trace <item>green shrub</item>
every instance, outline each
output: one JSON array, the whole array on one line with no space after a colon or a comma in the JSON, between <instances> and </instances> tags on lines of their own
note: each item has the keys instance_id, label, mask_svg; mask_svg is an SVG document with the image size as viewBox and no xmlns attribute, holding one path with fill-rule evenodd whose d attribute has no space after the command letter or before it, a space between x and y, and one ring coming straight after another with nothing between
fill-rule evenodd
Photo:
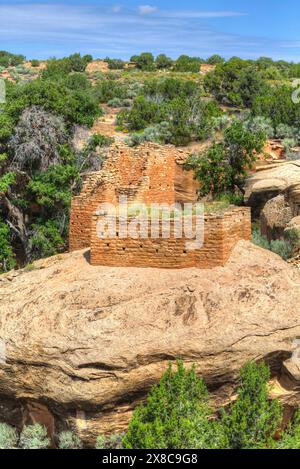
<instances>
[{"instance_id":1,"label":"green shrub","mask_svg":"<svg viewBox=\"0 0 300 469\"><path fill-rule=\"evenodd\" d=\"M300 160L300 151L288 151L286 154L286 156L287 160L291 161L295 161Z\"/></svg>"},{"instance_id":2,"label":"green shrub","mask_svg":"<svg viewBox=\"0 0 300 469\"><path fill-rule=\"evenodd\" d=\"M256 95L252 102L252 110L253 114L267 117L272 119L273 126L276 127L277 135L283 136L279 138L288 137L291 133L290 127L295 128L299 127L300 115L300 107L294 103L291 97L294 90L290 85L282 85L271 87L263 93L259 95ZM280 125L284 123L284 127Z\"/></svg>"},{"instance_id":3,"label":"green shrub","mask_svg":"<svg viewBox=\"0 0 300 469\"><path fill-rule=\"evenodd\" d=\"M127 108L131 107L133 102L132 101L130 98L127 98L122 101L122 106L125 107L129 107Z\"/></svg>"},{"instance_id":4,"label":"green shrub","mask_svg":"<svg viewBox=\"0 0 300 469\"><path fill-rule=\"evenodd\" d=\"M123 101L119 98L114 98L110 100L107 103L108 106L111 107L116 107L114 108L122 107Z\"/></svg>"},{"instance_id":5,"label":"green shrub","mask_svg":"<svg viewBox=\"0 0 300 469\"><path fill-rule=\"evenodd\" d=\"M182 362L178 362L177 371L173 372L171 364L159 383L151 389L146 404L137 408L129 425L128 431L123 440L123 444L126 449L184 449L207 448L221 448L227 445L221 430L216 422L209 420L211 413L208 403L208 395L206 387L203 381L197 378L194 368L186 370Z\"/></svg>"},{"instance_id":6,"label":"green shrub","mask_svg":"<svg viewBox=\"0 0 300 469\"><path fill-rule=\"evenodd\" d=\"M199 155L193 155L186 160L186 168L194 170L196 178L201 182L200 195L205 196L210 194L215 197L225 192L234 193L238 190L242 193L244 184L248 170L252 165L255 160L255 155L262 150L265 140L265 136L262 132L256 133L251 132L245 129L242 122L238 121L234 121L231 126L224 131L224 138L223 142L214 144L207 150Z\"/></svg>"},{"instance_id":7,"label":"green shrub","mask_svg":"<svg viewBox=\"0 0 300 469\"><path fill-rule=\"evenodd\" d=\"M252 242L256 245L264 249L270 250L281 257L285 260L290 259L293 255L293 253L299 249L299 235L292 230L291 231L290 235L288 231L285 235L285 239L272 240L269 242L267 238L261 235L259 228L255 227L252 231Z\"/></svg>"},{"instance_id":8,"label":"green shrub","mask_svg":"<svg viewBox=\"0 0 300 469\"><path fill-rule=\"evenodd\" d=\"M82 443L79 437L72 432L70 431L66 431L59 434L59 449L81 449L82 447Z\"/></svg>"},{"instance_id":9,"label":"green shrub","mask_svg":"<svg viewBox=\"0 0 300 469\"><path fill-rule=\"evenodd\" d=\"M231 58L228 62L218 64L214 70L205 76L204 81L205 89L209 92L220 102L240 107L251 108L256 97L266 94L266 90L268 87L265 81L262 77L256 66L248 61L237 58Z\"/></svg>"},{"instance_id":10,"label":"green shrub","mask_svg":"<svg viewBox=\"0 0 300 469\"><path fill-rule=\"evenodd\" d=\"M72 194L70 186L78 179L78 170L73 164L57 164L49 166L48 170L44 172L40 172L35 174L30 181L27 187L29 195L34 198L37 203L41 206L48 209L48 215L55 213L70 206Z\"/></svg>"},{"instance_id":11,"label":"green shrub","mask_svg":"<svg viewBox=\"0 0 300 469\"><path fill-rule=\"evenodd\" d=\"M150 142L163 143L172 139L171 133L169 129L169 124L166 122L160 122L162 123L148 127L142 132L137 133L133 133L130 138L126 139L126 143L130 146L136 146L141 144L145 142Z\"/></svg>"},{"instance_id":12,"label":"green shrub","mask_svg":"<svg viewBox=\"0 0 300 469\"><path fill-rule=\"evenodd\" d=\"M296 228L289 228L291 229L286 229L284 235L284 239L291 244L294 250L298 250L300 247L300 233L298 229Z\"/></svg>"},{"instance_id":13,"label":"green shrub","mask_svg":"<svg viewBox=\"0 0 300 469\"><path fill-rule=\"evenodd\" d=\"M56 221L48 220L44 224L41 220L40 224L33 224L31 227L32 232L31 243L32 244L31 259L37 259L52 256L63 250L65 246L64 241L59 230L58 224Z\"/></svg>"},{"instance_id":14,"label":"green shrub","mask_svg":"<svg viewBox=\"0 0 300 469\"><path fill-rule=\"evenodd\" d=\"M256 133L259 132L263 132L266 136L266 137L270 138L274 137L275 132L272 123L271 119L261 116L257 116L249 119L244 123L244 127L249 131Z\"/></svg>"},{"instance_id":15,"label":"green shrub","mask_svg":"<svg viewBox=\"0 0 300 469\"><path fill-rule=\"evenodd\" d=\"M40 65L40 61L36 59L32 59L34 60L31 60L31 63L32 67L39 67Z\"/></svg>"},{"instance_id":16,"label":"green shrub","mask_svg":"<svg viewBox=\"0 0 300 469\"><path fill-rule=\"evenodd\" d=\"M0 273L9 271L13 269L16 265L15 256L11 244L11 237L10 230L7 224L0 220Z\"/></svg>"},{"instance_id":17,"label":"green shrub","mask_svg":"<svg viewBox=\"0 0 300 469\"><path fill-rule=\"evenodd\" d=\"M218 54L214 54L206 60L207 63L211 65L215 65L224 63L225 61L225 59L219 55Z\"/></svg>"},{"instance_id":18,"label":"green shrub","mask_svg":"<svg viewBox=\"0 0 300 469\"><path fill-rule=\"evenodd\" d=\"M262 236L260 232L259 228L256 228L252 230L252 242L256 245L264 249L269 250L270 250L270 244L266 237Z\"/></svg>"},{"instance_id":19,"label":"green shrub","mask_svg":"<svg viewBox=\"0 0 300 469\"><path fill-rule=\"evenodd\" d=\"M148 128L152 129L158 125L164 127L159 139L155 136L155 141L159 140L162 143L170 143L176 145L184 145L188 143L192 140L201 140L207 138L213 132L216 118L220 117L222 113L217 104L213 101L208 102L202 98L196 83L191 80L169 78L146 80L143 88L135 99L130 110L122 110L119 114L117 120L118 126L124 130L135 131L145 130L145 134Z\"/></svg>"},{"instance_id":20,"label":"green shrub","mask_svg":"<svg viewBox=\"0 0 300 469\"><path fill-rule=\"evenodd\" d=\"M131 57L130 61L134 63L135 63L136 67L144 71L150 71L154 70L154 58L153 54L148 52L144 52L139 55L135 55Z\"/></svg>"},{"instance_id":21,"label":"green shrub","mask_svg":"<svg viewBox=\"0 0 300 469\"><path fill-rule=\"evenodd\" d=\"M20 75L24 75L29 74L31 73L30 69L29 69L22 65L20 65L15 68L15 72Z\"/></svg>"},{"instance_id":22,"label":"green shrub","mask_svg":"<svg viewBox=\"0 0 300 469\"><path fill-rule=\"evenodd\" d=\"M90 90L90 83L87 77L87 76L82 73L72 73L66 77L65 83L67 87L68 88L73 90L73 91L77 90L78 91L86 91Z\"/></svg>"},{"instance_id":23,"label":"green shrub","mask_svg":"<svg viewBox=\"0 0 300 469\"><path fill-rule=\"evenodd\" d=\"M100 134L95 134L90 138L89 143L89 145L95 149L98 147L106 147L110 146L114 143L114 139L111 137Z\"/></svg>"},{"instance_id":24,"label":"green shrub","mask_svg":"<svg viewBox=\"0 0 300 469\"><path fill-rule=\"evenodd\" d=\"M100 450L105 449L106 449L106 437L103 435L99 435L97 438L95 448Z\"/></svg>"},{"instance_id":25,"label":"green shrub","mask_svg":"<svg viewBox=\"0 0 300 469\"><path fill-rule=\"evenodd\" d=\"M227 206L234 205L239 206L243 205L243 195L241 194L226 192L224 192L217 196L215 200L217 202L223 203L225 205L229 205Z\"/></svg>"},{"instance_id":26,"label":"green shrub","mask_svg":"<svg viewBox=\"0 0 300 469\"><path fill-rule=\"evenodd\" d=\"M279 124L276 129L276 135L278 138L285 139L294 139L296 135L297 137L298 131L298 129L285 124Z\"/></svg>"},{"instance_id":27,"label":"green shrub","mask_svg":"<svg viewBox=\"0 0 300 469\"><path fill-rule=\"evenodd\" d=\"M98 435L95 447L97 449L123 449L122 440L124 436L123 434L113 434L109 436L102 435Z\"/></svg>"},{"instance_id":28,"label":"green shrub","mask_svg":"<svg viewBox=\"0 0 300 469\"><path fill-rule=\"evenodd\" d=\"M161 54L157 56L155 62L157 68L160 69L166 69L171 68L173 64L173 60L165 55L166 54Z\"/></svg>"},{"instance_id":29,"label":"green shrub","mask_svg":"<svg viewBox=\"0 0 300 469\"><path fill-rule=\"evenodd\" d=\"M125 63L123 60L119 59L114 59L106 58L105 61L106 62L108 63L108 66L110 70L120 70L124 69L125 65Z\"/></svg>"},{"instance_id":30,"label":"green shrub","mask_svg":"<svg viewBox=\"0 0 300 469\"><path fill-rule=\"evenodd\" d=\"M205 61L197 57L190 57L186 55L181 55L175 62L174 69L175 71L182 72L186 72L199 73L200 71L200 67L201 63L205 63L203 62Z\"/></svg>"},{"instance_id":31,"label":"green shrub","mask_svg":"<svg viewBox=\"0 0 300 469\"><path fill-rule=\"evenodd\" d=\"M9 66L17 66L21 64L25 61L25 57L22 55L17 55L10 53L6 51L0 51L0 65L6 68Z\"/></svg>"},{"instance_id":32,"label":"green shrub","mask_svg":"<svg viewBox=\"0 0 300 469\"><path fill-rule=\"evenodd\" d=\"M281 436L280 440L277 441L276 445L276 449L293 450L300 449L300 409L298 409L295 414L292 420L288 425L286 429Z\"/></svg>"},{"instance_id":33,"label":"green shrub","mask_svg":"<svg viewBox=\"0 0 300 469\"><path fill-rule=\"evenodd\" d=\"M8 425L5 423L0 423L0 449L13 449L17 448L18 442L18 435L16 431L12 426Z\"/></svg>"},{"instance_id":34,"label":"green shrub","mask_svg":"<svg viewBox=\"0 0 300 469\"><path fill-rule=\"evenodd\" d=\"M20 440L19 444L22 449L47 449L50 445L50 440L47 436L47 432L46 428L38 424L24 426L20 436Z\"/></svg>"},{"instance_id":35,"label":"green shrub","mask_svg":"<svg viewBox=\"0 0 300 469\"><path fill-rule=\"evenodd\" d=\"M121 100L127 98L127 88L123 85L114 80L106 79L102 80L96 84L94 91L95 94L101 103L107 103L112 100L116 98Z\"/></svg>"},{"instance_id":36,"label":"green shrub","mask_svg":"<svg viewBox=\"0 0 300 469\"><path fill-rule=\"evenodd\" d=\"M9 119L16 124L23 111L27 108L34 106L42 107L46 111L62 116L70 127L75 124L92 126L96 117L101 116L101 110L99 107L99 100L93 87L89 84L87 89L73 89L69 82L68 75L57 78L40 78L24 84L17 84L7 87L7 101L5 111L1 117L3 119Z\"/></svg>"},{"instance_id":37,"label":"green shrub","mask_svg":"<svg viewBox=\"0 0 300 469\"><path fill-rule=\"evenodd\" d=\"M229 407L228 411L222 410L221 414L223 427L227 436L229 443L230 449L250 449L269 448L275 445L273 438L280 425L282 418L282 411L281 406L278 400L270 400L268 384L270 377L270 372L268 366L263 363L257 364L251 362L245 365L240 372L240 385L237 400Z\"/></svg>"},{"instance_id":38,"label":"green shrub","mask_svg":"<svg viewBox=\"0 0 300 469\"><path fill-rule=\"evenodd\" d=\"M80 56L82 55L78 53L74 53L76 54L71 55L66 59L69 60L71 70L75 72L84 72L88 64L88 63L92 62L93 58L91 55Z\"/></svg>"},{"instance_id":39,"label":"green shrub","mask_svg":"<svg viewBox=\"0 0 300 469\"><path fill-rule=\"evenodd\" d=\"M188 371L180 361L177 372L173 372L171 365L160 381L159 385L153 387L145 404L137 408L129 425L128 431L123 440L124 449L202 449L211 448L220 449L225 448L238 450L247 449L300 449L300 408L295 414L285 431L281 431L283 420L283 409L278 399L270 397L271 386L269 385L271 376L269 366L264 363L249 362L242 367L236 399L213 415L208 405L208 394L204 383L196 377L194 368ZM100 436L97 441L97 449L109 449L106 436Z\"/></svg>"},{"instance_id":40,"label":"green shrub","mask_svg":"<svg viewBox=\"0 0 300 469\"><path fill-rule=\"evenodd\" d=\"M292 245L288 242L286 240L282 240L278 239L279 240L272 240L270 243L270 250L281 257L282 259L287 260L291 258L292 257L293 249Z\"/></svg>"}]
</instances>

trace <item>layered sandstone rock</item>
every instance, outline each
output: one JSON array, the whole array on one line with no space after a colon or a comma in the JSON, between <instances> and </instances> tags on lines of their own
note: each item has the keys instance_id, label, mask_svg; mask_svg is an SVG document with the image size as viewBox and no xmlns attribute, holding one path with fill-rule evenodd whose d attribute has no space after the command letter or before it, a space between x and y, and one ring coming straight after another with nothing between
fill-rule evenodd
<instances>
[{"instance_id":1,"label":"layered sandstone rock","mask_svg":"<svg viewBox=\"0 0 300 469\"><path fill-rule=\"evenodd\" d=\"M289 221L289 222L286 227L286 230L289 230L294 229L300 232L300 216L298 216L293 218Z\"/></svg>"},{"instance_id":2,"label":"layered sandstone rock","mask_svg":"<svg viewBox=\"0 0 300 469\"><path fill-rule=\"evenodd\" d=\"M260 216L261 226L261 233L269 239L269 240L281 238L284 234L286 228L289 223L293 217L292 210L284 195L278 195L266 203L262 211Z\"/></svg>"},{"instance_id":3,"label":"layered sandstone rock","mask_svg":"<svg viewBox=\"0 0 300 469\"><path fill-rule=\"evenodd\" d=\"M127 268L92 267L88 261L88 251L83 251L59 256L36 263L34 271L10 274L0 277L0 334L3 355L0 365L0 419L20 426L29 419L46 423L51 434L69 424L88 444L93 445L98 434L125 430L134 407L145 397L151 386L158 381L168 362L180 357L188 364L196 363L197 372L204 377L213 393L215 405L220 405L233 397L238 371L246 361L264 359L269 362L277 381L276 393L291 406L299 403L299 380L298 357L300 329L300 275L297 269L287 264L275 255L254 246L249 242L239 242L226 266L205 271L197 269L171 270ZM292 365L283 363L292 357Z\"/></svg>"},{"instance_id":4,"label":"layered sandstone rock","mask_svg":"<svg viewBox=\"0 0 300 469\"><path fill-rule=\"evenodd\" d=\"M278 164L266 169L259 171L249 178L247 181L245 189L245 202L253 208L255 213L259 214L266 202L280 194L284 194L292 210L294 216L300 215L300 160L299 160Z\"/></svg>"},{"instance_id":5,"label":"layered sandstone rock","mask_svg":"<svg viewBox=\"0 0 300 469\"><path fill-rule=\"evenodd\" d=\"M109 67L107 62L100 60L94 60L87 65L86 70L87 73L103 72L107 72L109 71Z\"/></svg>"},{"instance_id":6,"label":"layered sandstone rock","mask_svg":"<svg viewBox=\"0 0 300 469\"><path fill-rule=\"evenodd\" d=\"M268 140L264 148L264 153L265 157L270 158L272 159L270 160L278 160L283 158L284 156L284 147L279 140Z\"/></svg>"}]
</instances>

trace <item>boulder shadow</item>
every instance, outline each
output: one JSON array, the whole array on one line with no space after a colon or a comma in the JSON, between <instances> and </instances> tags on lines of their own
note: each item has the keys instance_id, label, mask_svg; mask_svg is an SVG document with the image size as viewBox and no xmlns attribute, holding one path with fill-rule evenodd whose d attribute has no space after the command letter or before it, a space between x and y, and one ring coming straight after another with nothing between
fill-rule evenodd
<instances>
[{"instance_id":1,"label":"boulder shadow","mask_svg":"<svg viewBox=\"0 0 300 469\"><path fill-rule=\"evenodd\" d=\"M91 252L92 251L88 250L84 252L83 255L83 256L88 263L90 264L91 262Z\"/></svg>"}]
</instances>

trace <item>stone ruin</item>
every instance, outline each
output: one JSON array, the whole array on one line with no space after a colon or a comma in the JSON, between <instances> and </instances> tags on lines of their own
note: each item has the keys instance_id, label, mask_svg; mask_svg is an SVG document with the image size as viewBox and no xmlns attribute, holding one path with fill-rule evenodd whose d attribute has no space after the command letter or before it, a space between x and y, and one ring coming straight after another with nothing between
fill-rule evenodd
<instances>
[{"instance_id":1,"label":"stone ruin","mask_svg":"<svg viewBox=\"0 0 300 469\"><path fill-rule=\"evenodd\" d=\"M235 244L242 239L251 240L251 218L250 209L243 207L233 207L222 213L204 214L204 243L201 248L187 249L188 240L184 237L175 238L174 221L170 219L171 230L168 239L158 236L155 240L148 236L143 238L120 237L117 229L115 238L102 238L98 236L97 225L103 214L99 210L100 204L107 203L117 206L120 196L126 196L129 204L142 203L148 206L153 203L160 204L193 203L197 201L198 184L192 172L184 169L184 163L188 155L186 151L170 146L161 146L150 142L134 148L119 143L112 146L101 171L86 174L81 194L73 199L71 209L69 247L71 251L90 248L91 265L130 267L183 268L190 267L209 268L224 265L228 259Z\"/></svg>"}]
</instances>

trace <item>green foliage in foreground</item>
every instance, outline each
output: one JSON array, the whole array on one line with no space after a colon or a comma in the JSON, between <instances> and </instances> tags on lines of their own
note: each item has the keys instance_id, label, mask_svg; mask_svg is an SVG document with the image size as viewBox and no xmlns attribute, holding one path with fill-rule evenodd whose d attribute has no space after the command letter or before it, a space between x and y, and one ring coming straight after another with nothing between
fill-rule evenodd
<instances>
[{"instance_id":1,"label":"green foliage in foreground","mask_svg":"<svg viewBox=\"0 0 300 469\"><path fill-rule=\"evenodd\" d=\"M263 363L259 364L249 363L242 368L240 375L240 386L237 392L238 396L237 400L232 404L227 413L224 409L221 413L223 427L228 440L230 449L239 449L270 448L275 444L273 438L281 422L282 418L282 410L278 400L269 400L268 395L268 382L270 378L270 373L269 368Z\"/></svg>"},{"instance_id":2,"label":"green foliage in foreground","mask_svg":"<svg viewBox=\"0 0 300 469\"><path fill-rule=\"evenodd\" d=\"M124 435L122 434L113 434L109 436L102 435L98 435L95 447L97 449L121 449L123 448L122 441Z\"/></svg>"},{"instance_id":3,"label":"green foliage in foreground","mask_svg":"<svg viewBox=\"0 0 300 469\"><path fill-rule=\"evenodd\" d=\"M70 431L64 431L66 432L61 432L59 435L59 449L66 449L64 450L71 449L81 449L82 447L82 443L79 437L72 432Z\"/></svg>"},{"instance_id":4,"label":"green foliage in foreground","mask_svg":"<svg viewBox=\"0 0 300 469\"><path fill-rule=\"evenodd\" d=\"M281 257L285 260L290 259L298 251L300 246L299 233L297 230L293 229L287 231L283 239L279 239L268 241L268 239L261 234L259 228L254 227L252 231L252 242L256 245L264 249L270 250Z\"/></svg>"},{"instance_id":5,"label":"green foliage in foreground","mask_svg":"<svg viewBox=\"0 0 300 469\"><path fill-rule=\"evenodd\" d=\"M18 440L18 436L16 430L12 427L4 423L0 423L0 449L13 449L17 448Z\"/></svg>"},{"instance_id":6,"label":"green foliage in foreground","mask_svg":"<svg viewBox=\"0 0 300 469\"><path fill-rule=\"evenodd\" d=\"M291 422L289 424L286 430L284 431L276 445L276 449L300 449L300 410L298 410L295 415Z\"/></svg>"},{"instance_id":7,"label":"green foliage in foreground","mask_svg":"<svg viewBox=\"0 0 300 469\"><path fill-rule=\"evenodd\" d=\"M24 427L22 431L20 436L20 440L19 444L22 449L47 449L50 445L50 440L47 436L47 432L46 428L38 424L30 425Z\"/></svg>"},{"instance_id":8,"label":"green foliage in foreground","mask_svg":"<svg viewBox=\"0 0 300 469\"><path fill-rule=\"evenodd\" d=\"M282 428L283 418L282 407L278 399L271 399L269 395L271 388L269 384L271 378L269 367L264 363L247 362L241 370L236 399L227 406L218 411L211 408L209 404L209 393L203 380L197 377L194 366L188 369L179 360L175 371L170 364L159 383L151 389L146 402L135 410L126 434L99 435L95 447L100 450L107 449L247 449L300 449L300 409L297 410L285 429ZM0 449L18 448L27 449L49 449L50 443L46 428L38 424L24 426L20 438L14 427L0 422ZM83 445L79 437L71 431L64 431L58 435L58 449L81 449Z\"/></svg>"},{"instance_id":9,"label":"green foliage in foreground","mask_svg":"<svg viewBox=\"0 0 300 469\"><path fill-rule=\"evenodd\" d=\"M207 449L214 448L241 449L300 448L300 414L298 410L293 420L282 434L280 440L276 441L274 437L279 431L283 417L281 405L277 399L271 400L269 396L269 386L270 372L268 366L263 363L256 364L252 362L245 364L240 373L240 383L237 392L237 399L225 409L221 409L219 413L214 415L208 404L209 394L203 381L197 378L194 368L186 370L182 362L178 362L177 371L173 371L171 365L157 386L153 387L145 404L137 408L130 423L128 431L123 440L124 447L128 449L195 449L200 448Z\"/></svg>"},{"instance_id":10,"label":"green foliage in foreground","mask_svg":"<svg viewBox=\"0 0 300 469\"><path fill-rule=\"evenodd\" d=\"M212 413L208 403L208 393L204 382L198 379L194 368L185 370L183 363L179 362L175 373L170 365L158 385L153 387L148 397L146 405L139 406L135 411L127 433L123 440L124 447L128 449L154 448L160 449L220 448L226 447L226 438L218 422L210 421L209 417Z\"/></svg>"}]
</instances>

